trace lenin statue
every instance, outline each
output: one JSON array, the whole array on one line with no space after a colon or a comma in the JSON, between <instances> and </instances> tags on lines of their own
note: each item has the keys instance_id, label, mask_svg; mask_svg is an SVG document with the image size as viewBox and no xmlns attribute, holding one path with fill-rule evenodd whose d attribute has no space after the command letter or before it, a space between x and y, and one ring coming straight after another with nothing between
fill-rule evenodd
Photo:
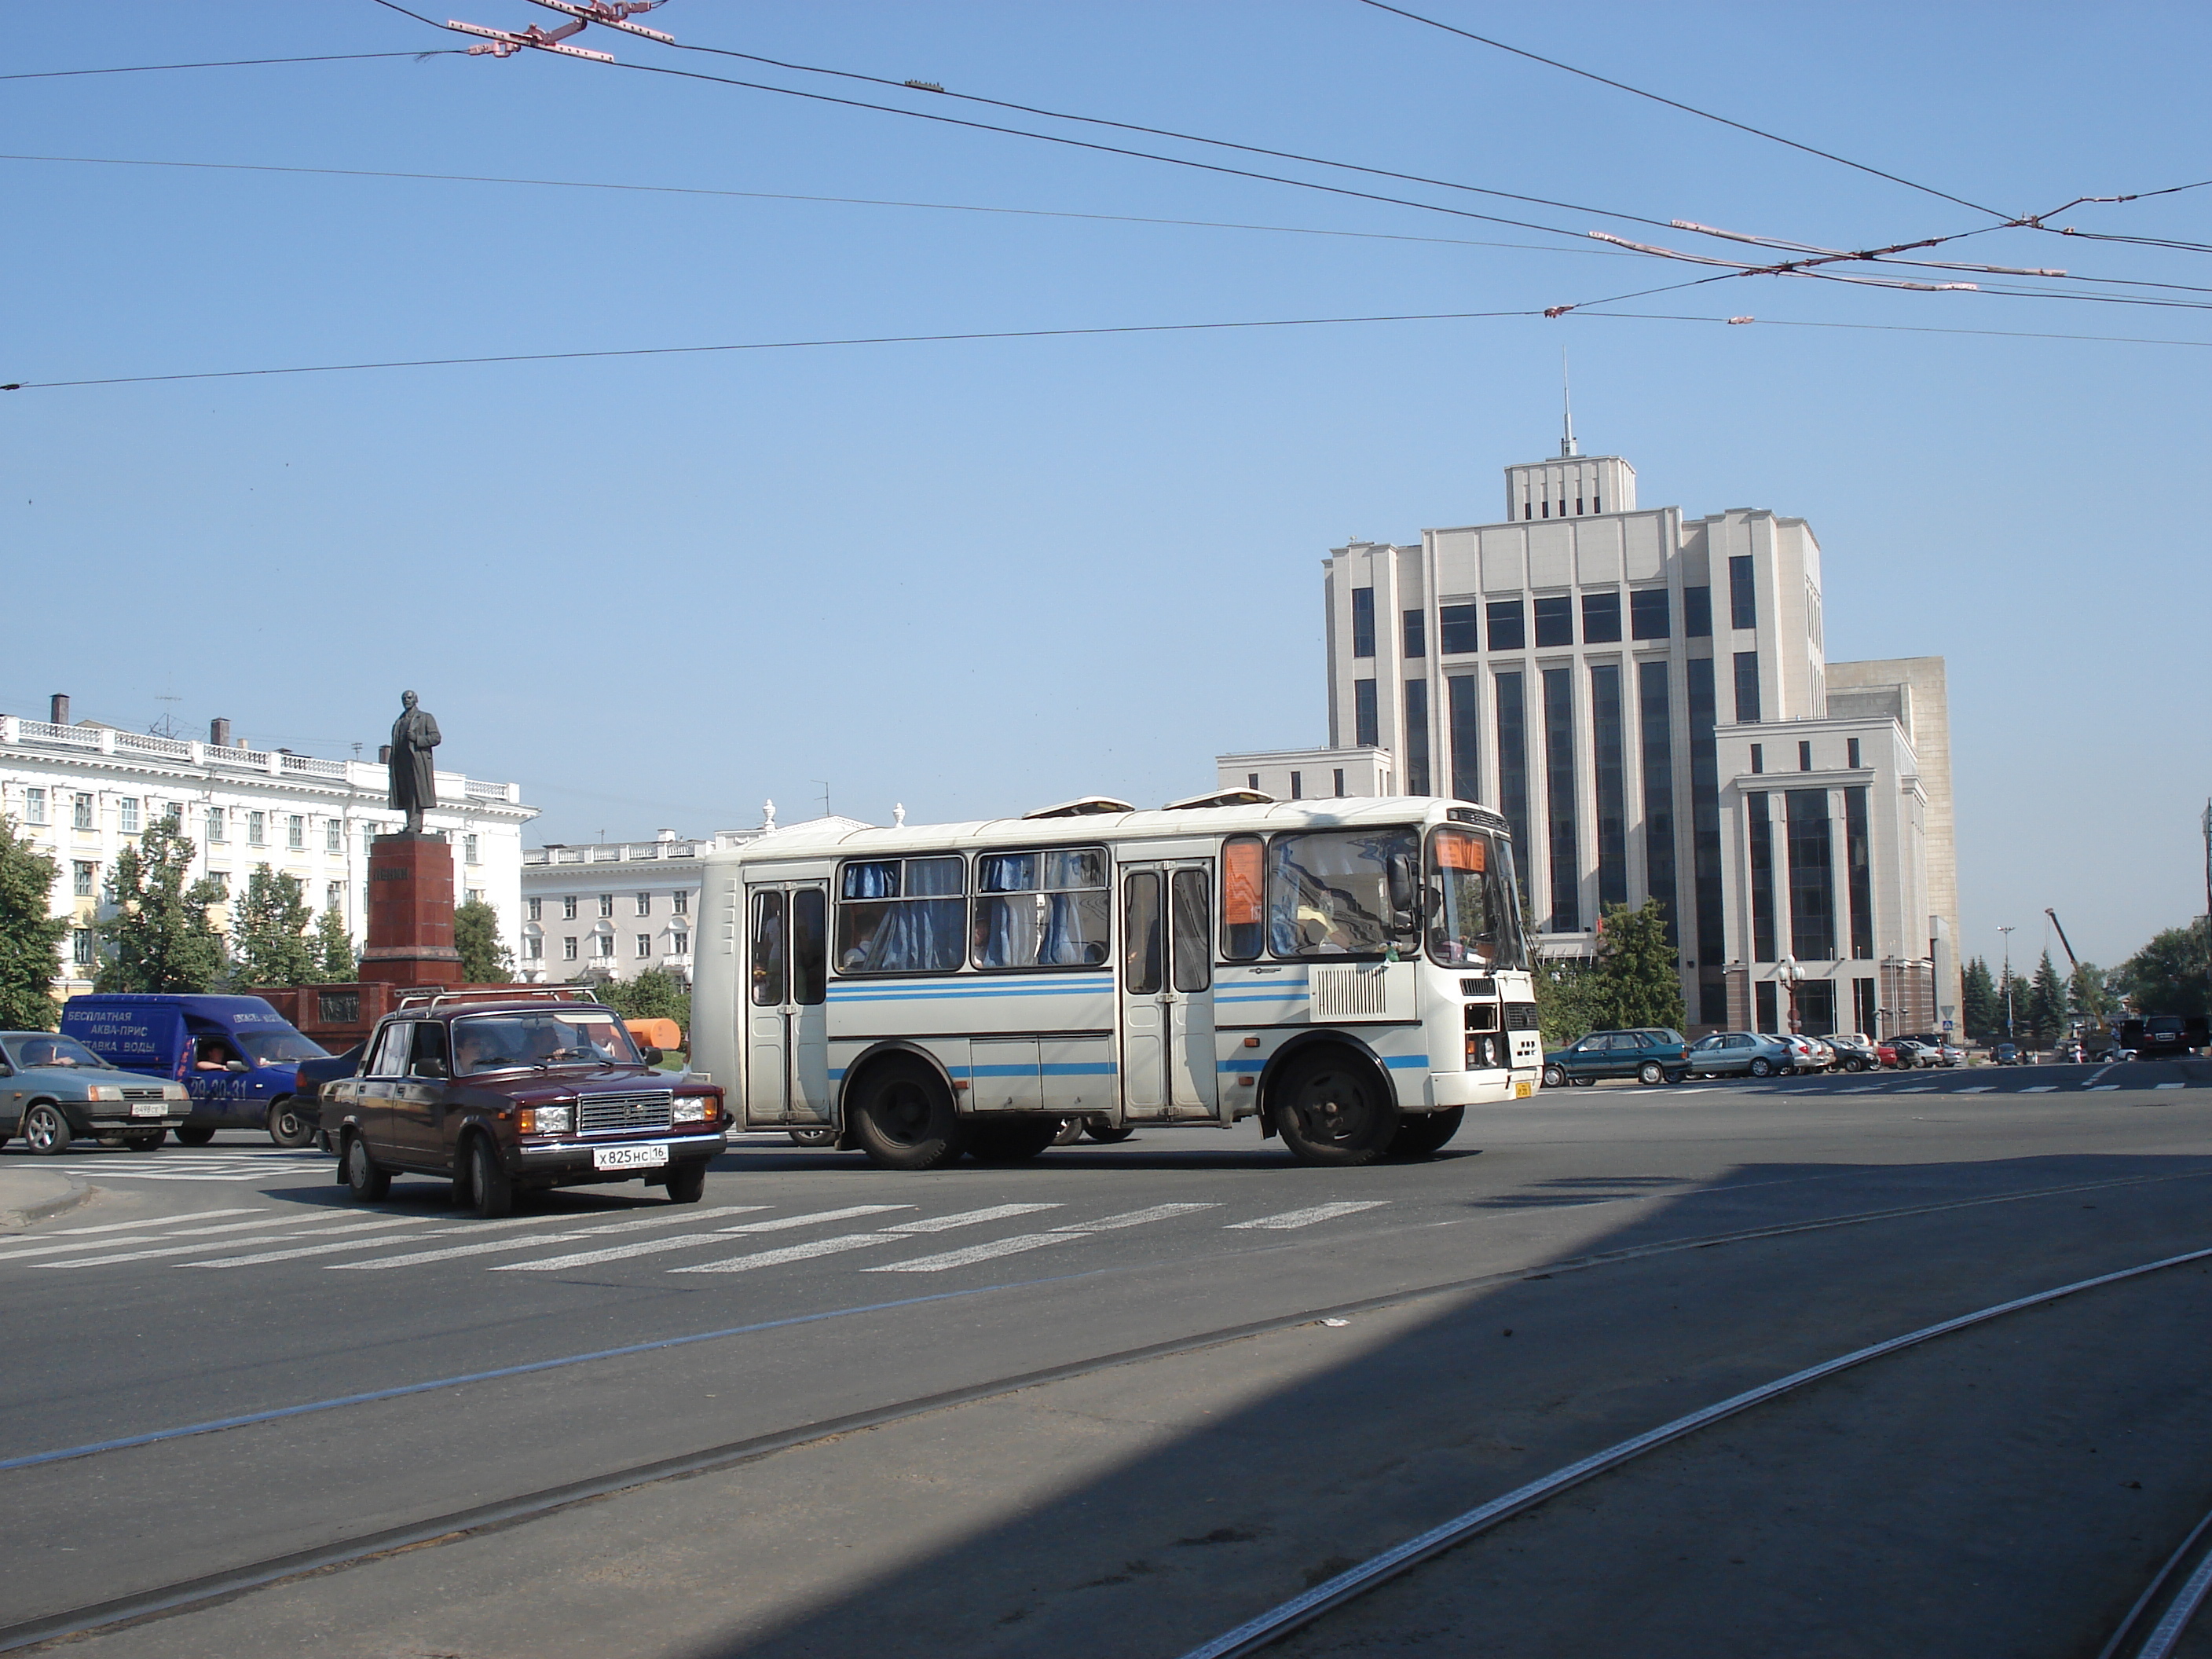
<instances>
[{"instance_id":1,"label":"lenin statue","mask_svg":"<svg viewBox=\"0 0 2212 1659\"><path fill-rule=\"evenodd\" d=\"M434 717L420 708L416 693L410 690L403 693L404 712L392 727L389 761L389 805L405 813L405 834L422 836L425 812L436 805L436 793L432 752L442 739Z\"/></svg>"}]
</instances>

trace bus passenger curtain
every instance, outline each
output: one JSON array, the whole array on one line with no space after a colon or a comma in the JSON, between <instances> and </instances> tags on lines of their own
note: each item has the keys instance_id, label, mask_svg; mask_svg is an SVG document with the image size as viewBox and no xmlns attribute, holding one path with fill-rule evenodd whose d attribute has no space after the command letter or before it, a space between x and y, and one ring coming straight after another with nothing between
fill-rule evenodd
<instances>
[{"instance_id":1,"label":"bus passenger curtain","mask_svg":"<svg viewBox=\"0 0 2212 1659\"><path fill-rule=\"evenodd\" d=\"M1108 959L1109 914L1105 859L1098 849L981 856L978 861L978 899L975 951L976 966L988 969L1100 965Z\"/></svg>"}]
</instances>

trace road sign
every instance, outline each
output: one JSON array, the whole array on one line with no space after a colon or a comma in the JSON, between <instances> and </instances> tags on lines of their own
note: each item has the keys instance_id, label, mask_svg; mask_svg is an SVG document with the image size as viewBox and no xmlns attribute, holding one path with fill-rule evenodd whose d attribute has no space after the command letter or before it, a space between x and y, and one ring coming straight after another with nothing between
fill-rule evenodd
<instances>
[{"instance_id":1,"label":"road sign","mask_svg":"<svg viewBox=\"0 0 2212 1659\"><path fill-rule=\"evenodd\" d=\"M1946 1018L1942 1023L1942 1030L1948 1033L1954 1029L1954 1022Z\"/></svg>"}]
</instances>

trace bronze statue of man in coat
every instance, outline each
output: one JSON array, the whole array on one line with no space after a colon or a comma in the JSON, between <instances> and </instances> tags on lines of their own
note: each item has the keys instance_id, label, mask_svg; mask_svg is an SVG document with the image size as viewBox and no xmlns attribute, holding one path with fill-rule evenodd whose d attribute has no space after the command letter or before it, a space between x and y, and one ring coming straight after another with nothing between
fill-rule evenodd
<instances>
[{"instance_id":1,"label":"bronze statue of man in coat","mask_svg":"<svg viewBox=\"0 0 2212 1659\"><path fill-rule=\"evenodd\" d=\"M389 762L389 805L405 813L405 834L418 836L423 833L424 813L437 804L433 751L442 739L434 717L420 707L416 693L410 690L403 693L404 711L392 727Z\"/></svg>"}]
</instances>

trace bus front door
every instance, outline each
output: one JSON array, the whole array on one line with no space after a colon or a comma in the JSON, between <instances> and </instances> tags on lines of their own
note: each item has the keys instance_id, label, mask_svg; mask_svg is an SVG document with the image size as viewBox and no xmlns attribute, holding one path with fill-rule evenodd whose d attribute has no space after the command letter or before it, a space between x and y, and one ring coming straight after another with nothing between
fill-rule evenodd
<instances>
[{"instance_id":1,"label":"bus front door","mask_svg":"<svg viewBox=\"0 0 2212 1659\"><path fill-rule=\"evenodd\" d=\"M1218 1115L1211 977L1212 947L1210 863L1192 862L1122 866L1121 1075L1124 1116L1132 1119L1210 1118Z\"/></svg>"},{"instance_id":2,"label":"bus front door","mask_svg":"<svg viewBox=\"0 0 2212 1659\"><path fill-rule=\"evenodd\" d=\"M820 1126L830 1121L826 1033L827 921L826 889L820 884L779 884L749 887L749 974L744 1121L763 1127Z\"/></svg>"}]
</instances>

